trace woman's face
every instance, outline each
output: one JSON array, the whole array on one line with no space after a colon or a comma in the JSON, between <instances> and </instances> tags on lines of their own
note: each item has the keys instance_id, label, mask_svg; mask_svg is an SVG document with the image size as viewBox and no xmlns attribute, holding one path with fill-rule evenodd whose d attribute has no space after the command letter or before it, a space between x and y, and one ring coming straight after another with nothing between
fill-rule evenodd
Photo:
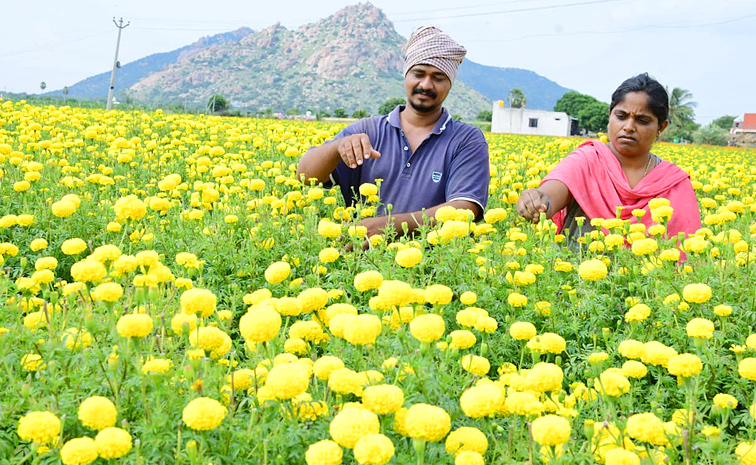
<instances>
[{"instance_id":1,"label":"woman's face","mask_svg":"<svg viewBox=\"0 0 756 465\"><path fill-rule=\"evenodd\" d=\"M644 92L630 92L611 110L608 128L610 141L616 152L623 156L630 157L642 156L648 154L658 134L666 128L668 122L659 123L658 119L648 106L648 95Z\"/></svg>"}]
</instances>

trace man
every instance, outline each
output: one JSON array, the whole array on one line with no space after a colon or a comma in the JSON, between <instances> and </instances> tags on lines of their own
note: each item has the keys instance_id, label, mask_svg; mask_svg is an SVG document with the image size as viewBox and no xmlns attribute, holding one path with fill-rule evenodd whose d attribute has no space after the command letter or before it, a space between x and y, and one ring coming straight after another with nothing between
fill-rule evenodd
<instances>
[{"instance_id":1,"label":"man","mask_svg":"<svg viewBox=\"0 0 756 465\"><path fill-rule=\"evenodd\" d=\"M428 25L414 32L405 47L404 79L407 105L400 105L388 115L366 118L347 127L332 140L305 153L298 164L297 177L305 182L338 183L348 205L358 200L360 185L382 179L380 195L383 206L377 211L380 216L362 219L361 224L366 227L368 236L379 234L389 225L399 234L403 234L405 224L409 233L424 223L424 214L431 222L437 208L448 206L472 210L476 218L481 217L488 199L489 171L488 145L481 131L473 126L453 120L443 105L467 50L437 28Z\"/></svg>"}]
</instances>

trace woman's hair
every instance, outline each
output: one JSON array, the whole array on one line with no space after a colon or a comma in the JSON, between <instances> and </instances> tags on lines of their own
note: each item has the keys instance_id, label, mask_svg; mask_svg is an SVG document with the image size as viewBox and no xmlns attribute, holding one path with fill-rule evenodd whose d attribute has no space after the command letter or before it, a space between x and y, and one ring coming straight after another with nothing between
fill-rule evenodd
<instances>
[{"instance_id":1,"label":"woman's hair","mask_svg":"<svg viewBox=\"0 0 756 465\"><path fill-rule=\"evenodd\" d=\"M625 80L613 93L609 110L611 112L616 105L623 101L626 95L631 92L643 92L647 94L648 98L648 106L652 112L657 117L659 125L668 119L669 109L669 98L666 89L656 80L648 75L648 73L643 73Z\"/></svg>"}]
</instances>

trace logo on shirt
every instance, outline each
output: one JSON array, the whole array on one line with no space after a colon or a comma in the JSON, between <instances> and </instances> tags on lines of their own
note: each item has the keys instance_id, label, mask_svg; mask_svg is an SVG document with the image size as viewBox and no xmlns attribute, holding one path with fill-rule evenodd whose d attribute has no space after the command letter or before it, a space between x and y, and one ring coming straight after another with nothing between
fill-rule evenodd
<instances>
[{"instance_id":1,"label":"logo on shirt","mask_svg":"<svg viewBox=\"0 0 756 465\"><path fill-rule=\"evenodd\" d=\"M442 177L442 173L441 172L433 171L431 177L434 183L439 183Z\"/></svg>"}]
</instances>

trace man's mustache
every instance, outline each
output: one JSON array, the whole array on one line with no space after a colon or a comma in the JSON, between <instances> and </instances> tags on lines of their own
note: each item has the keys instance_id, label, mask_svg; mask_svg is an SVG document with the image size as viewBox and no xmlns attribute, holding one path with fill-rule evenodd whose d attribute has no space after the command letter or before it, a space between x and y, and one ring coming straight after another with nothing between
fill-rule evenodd
<instances>
[{"instance_id":1,"label":"man's mustache","mask_svg":"<svg viewBox=\"0 0 756 465\"><path fill-rule=\"evenodd\" d=\"M422 94L428 96L432 98L436 98L437 97L437 93L431 90L428 90L420 88L414 88L412 92L413 95L418 94Z\"/></svg>"}]
</instances>

